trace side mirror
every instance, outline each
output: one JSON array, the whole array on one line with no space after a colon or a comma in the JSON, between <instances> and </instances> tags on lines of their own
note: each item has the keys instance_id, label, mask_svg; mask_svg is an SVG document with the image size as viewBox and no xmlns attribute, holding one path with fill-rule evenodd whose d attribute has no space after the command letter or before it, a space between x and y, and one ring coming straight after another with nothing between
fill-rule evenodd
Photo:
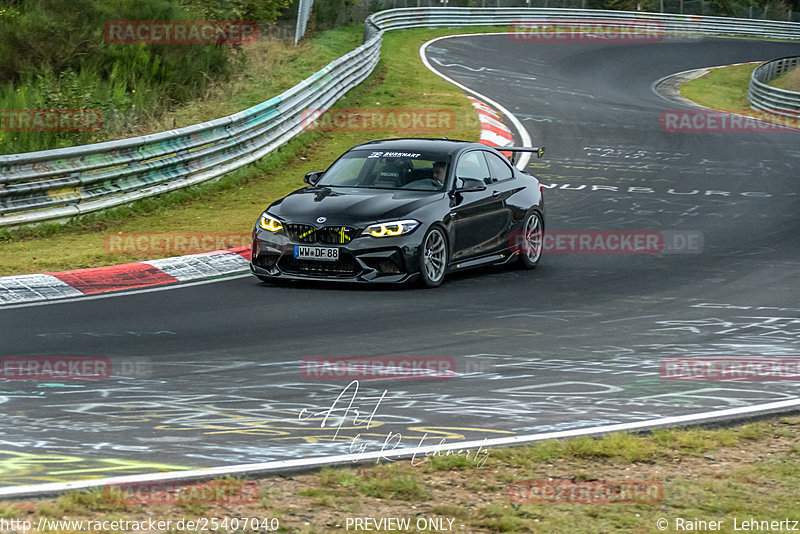
<instances>
[{"instance_id":1,"label":"side mirror","mask_svg":"<svg viewBox=\"0 0 800 534\"><path fill-rule=\"evenodd\" d=\"M304 178L304 182L312 186L316 184L323 175L325 171L314 171L306 174Z\"/></svg>"},{"instance_id":2,"label":"side mirror","mask_svg":"<svg viewBox=\"0 0 800 534\"><path fill-rule=\"evenodd\" d=\"M482 191L488 189L486 184L483 180L472 178L461 178L462 182L462 186L457 190L460 192L475 192Z\"/></svg>"}]
</instances>

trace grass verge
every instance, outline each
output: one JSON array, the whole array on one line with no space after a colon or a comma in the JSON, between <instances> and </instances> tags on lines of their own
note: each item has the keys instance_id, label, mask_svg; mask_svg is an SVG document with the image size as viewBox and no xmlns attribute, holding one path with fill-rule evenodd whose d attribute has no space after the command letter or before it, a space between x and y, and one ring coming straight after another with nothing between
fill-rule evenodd
<instances>
[{"instance_id":1,"label":"grass verge","mask_svg":"<svg viewBox=\"0 0 800 534\"><path fill-rule=\"evenodd\" d=\"M735 65L717 68L699 78L683 83L680 87L681 95L705 107L718 110L727 111L757 118L780 125L794 127L800 127L798 120L758 111L751 109L747 95L751 74L759 64L754 64ZM797 87L789 90L800 90L800 69L797 68L772 81L770 85L783 88Z\"/></svg>"},{"instance_id":2,"label":"grass verge","mask_svg":"<svg viewBox=\"0 0 800 534\"><path fill-rule=\"evenodd\" d=\"M178 232L196 235L247 235L263 209L272 201L304 185L301 178L309 171L325 169L340 154L354 145L372 139L394 137L446 137L473 140L478 138L480 128L477 117L463 92L427 70L419 60L418 47L426 41L440 35L506 30L482 27L438 30L420 29L385 34L381 60L371 76L337 103L334 109L428 109L452 111L455 117L453 126L424 132L400 131L396 128L342 131L310 131L302 134L272 154L219 180L84 217L65 224L43 224L33 228L14 230L0 230L0 275L52 272L124 263L188 253L193 251L157 249L114 237L136 236ZM248 72L233 84L240 90L221 87L205 101L175 116L175 125L216 117L272 96L295 81L291 76L268 93L255 89L256 82L269 72ZM351 41L362 31L358 26L324 33L314 40L318 47L339 41L341 33ZM295 61L308 61L302 57L286 59L296 69ZM309 74L318 68L309 63L303 71ZM113 237L120 247L107 246Z\"/></svg>"},{"instance_id":3,"label":"grass verge","mask_svg":"<svg viewBox=\"0 0 800 534\"><path fill-rule=\"evenodd\" d=\"M775 87L791 91L800 92L800 67L795 67L795 68L773 80L768 84Z\"/></svg>"},{"instance_id":4,"label":"grass verge","mask_svg":"<svg viewBox=\"0 0 800 534\"><path fill-rule=\"evenodd\" d=\"M714 429L660 430L642 436L618 433L599 438L579 438L504 449L490 449L483 466L456 454L369 465L328 468L308 474L276 476L253 481L226 478L227 485L258 483L257 497L238 504L224 498L177 504L151 503L147 505L110 502L103 490L72 492L56 498L0 502L0 518L38 521L39 517L99 520L126 519L130 521L208 518L277 518L282 532L316 533L345 531L348 518L408 518L412 527L401 531L417 532L417 521L440 519L455 532L474 533L505 532L544 532L551 533L658 532L657 520L667 520L665 532L702 531L734 532L736 519L740 531L744 521L800 521L796 489L800 481L800 416L792 415L728 428ZM647 481L664 488L656 502L611 503L562 501L533 504L510 501L509 483L531 480L549 482ZM701 521L717 521L723 528L711 529L699 527ZM353 525L346 531L364 532ZM388 528L368 532L391 532ZM226 531L255 531L230 528Z\"/></svg>"},{"instance_id":5,"label":"grass verge","mask_svg":"<svg viewBox=\"0 0 800 534\"><path fill-rule=\"evenodd\" d=\"M685 83L681 85L680 90L681 95L703 106L715 109L740 113L755 112L751 110L747 97L747 92L751 74L758 64L747 64L723 67L712 70L703 76Z\"/></svg>"}]
</instances>

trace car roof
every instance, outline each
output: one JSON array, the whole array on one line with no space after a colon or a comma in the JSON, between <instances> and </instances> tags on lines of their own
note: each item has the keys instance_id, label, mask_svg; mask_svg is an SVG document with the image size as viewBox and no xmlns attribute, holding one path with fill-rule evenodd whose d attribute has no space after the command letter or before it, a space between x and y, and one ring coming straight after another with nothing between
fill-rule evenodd
<instances>
[{"instance_id":1,"label":"car roof","mask_svg":"<svg viewBox=\"0 0 800 534\"><path fill-rule=\"evenodd\" d=\"M387 139L370 141L353 147L349 150L365 149L406 152L412 151L419 152L437 152L445 154L451 154L469 148L481 148L485 149L490 147L486 145L478 143L460 140L452 140L444 138L398 138L396 139Z\"/></svg>"}]
</instances>

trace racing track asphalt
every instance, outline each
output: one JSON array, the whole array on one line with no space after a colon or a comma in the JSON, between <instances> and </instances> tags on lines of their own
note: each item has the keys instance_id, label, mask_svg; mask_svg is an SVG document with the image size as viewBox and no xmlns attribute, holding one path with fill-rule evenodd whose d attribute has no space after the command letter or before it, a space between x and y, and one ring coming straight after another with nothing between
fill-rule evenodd
<instances>
[{"instance_id":1,"label":"racing track asphalt","mask_svg":"<svg viewBox=\"0 0 800 534\"><path fill-rule=\"evenodd\" d=\"M546 156L529 167L547 186L548 230L653 230L701 233L704 249L688 254L550 254L535 271L495 268L451 276L441 289L425 290L306 285L269 287L248 276L195 286L1 310L0 356L95 356L142 364L129 377L83 382L4 381L0 485L5 486L194 467L215 466L347 452L357 433L368 451L378 451L391 431L391 446L440 443L581 428L796 399L800 390L796 382L679 382L659 378L659 361L668 357L800 356L800 204L799 200L800 136L786 133L682 134L662 132L658 120L662 110L687 109L659 97L650 86L661 77L689 69L798 54L798 44L724 39L693 39L637 44L587 42L564 44L514 43L505 34L442 39L426 51L435 69L491 98L518 115L536 143L547 146ZM356 404L362 413L371 413L377 402L363 398L388 393L375 412L372 428L354 427L351 414L334 443L332 425L320 429L321 417L300 422L299 410L321 411L330 407L347 382L304 380L298 362L309 356L453 356L460 371L470 362L481 370L446 380L361 381Z\"/></svg>"}]
</instances>

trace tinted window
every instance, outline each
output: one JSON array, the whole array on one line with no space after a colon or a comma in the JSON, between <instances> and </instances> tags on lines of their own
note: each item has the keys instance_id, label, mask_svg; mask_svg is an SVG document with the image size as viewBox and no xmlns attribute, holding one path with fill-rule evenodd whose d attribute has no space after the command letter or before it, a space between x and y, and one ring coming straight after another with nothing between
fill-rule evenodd
<instances>
[{"instance_id":1,"label":"tinted window","mask_svg":"<svg viewBox=\"0 0 800 534\"><path fill-rule=\"evenodd\" d=\"M317 185L322 186L331 186L388 189L399 189L437 191L443 190L447 166L447 156L434 153L387 151L366 151L356 150L346 154L327 170ZM442 167L444 172L435 172L435 167Z\"/></svg>"},{"instance_id":2,"label":"tinted window","mask_svg":"<svg viewBox=\"0 0 800 534\"><path fill-rule=\"evenodd\" d=\"M456 169L456 176L461 179L468 178L483 180L489 179L490 174L482 151L477 150L463 154L459 159Z\"/></svg>"},{"instance_id":3,"label":"tinted window","mask_svg":"<svg viewBox=\"0 0 800 534\"><path fill-rule=\"evenodd\" d=\"M513 174L511 169L507 163L500 157L487 151L485 154L493 181L500 181L512 178Z\"/></svg>"}]
</instances>

